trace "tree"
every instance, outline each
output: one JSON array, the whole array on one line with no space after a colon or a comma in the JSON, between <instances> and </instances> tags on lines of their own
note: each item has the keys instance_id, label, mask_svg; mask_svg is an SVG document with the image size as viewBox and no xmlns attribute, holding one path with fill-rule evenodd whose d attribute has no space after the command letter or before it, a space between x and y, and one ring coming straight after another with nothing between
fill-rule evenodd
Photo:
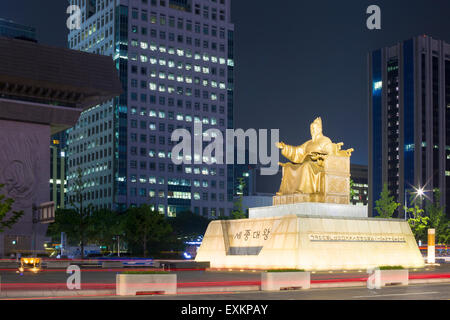
<instances>
[{"instance_id":1,"label":"tree","mask_svg":"<svg viewBox=\"0 0 450 320\"><path fill-rule=\"evenodd\" d=\"M234 209L232 212L232 219L243 219L247 218L247 215L245 211L244 213L243 206L243 199L244 189L246 184L244 178L238 178L238 186L239 194L238 192L239 198L235 201L234 205Z\"/></svg>"},{"instance_id":2,"label":"tree","mask_svg":"<svg viewBox=\"0 0 450 320\"><path fill-rule=\"evenodd\" d=\"M430 221L428 217L424 215L424 210L419 206L417 202L414 202L413 205L407 208L405 206L405 210L408 214L408 216L412 214L412 218L408 219L408 222L414 235L416 240L426 241L427 237L427 230L429 226Z\"/></svg>"},{"instance_id":3,"label":"tree","mask_svg":"<svg viewBox=\"0 0 450 320\"><path fill-rule=\"evenodd\" d=\"M357 194L355 189L354 188L354 183L353 179L350 179L350 201L352 201Z\"/></svg>"},{"instance_id":4,"label":"tree","mask_svg":"<svg viewBox=\"0 0 450 320\"><path fill-rule=\"evenodd\" d=\"M449 242L450 238L450 228L448 219L446 217L444 209L440 204L441 191L437 189L433 192L434 196L433 200L428 200L425 206L425 211L427 216L429 217L430 227L436 229L436 238L437 242L445 244Z\"/></svg>"},{"instance_id":5,"label":"tree","mask_svg":"<svg viewBox=\"0 0 450 320\"><path fill-rule=\"evenodd\" d=\"M162 241L172 233L172 228L164 217L159 212L152 209L150 205L141 205L140 207L134 208L129 208L126 213L124 219L124 225L125 237L128 242L133 244L142 245L143 256L147 258L148 252L148 244L151 245Z\"/></svg>"},{"instance_id":6,"label":"tree","mask_svg":"<svg viewBox=\"0 0 450 320\"><path fill-rule=\"evenodd\" d=\"M400 204L394 201L394 196L390 196L390 193L387 184L383 184L383 189L380 195L380 199L376 201L376 205L375 209L378 213L379 214L378 218L392 218L393 215L395 211L400 205Z\"/></svg>"},{"instance_id":7,"label":"tree","mask_svg":"<svg viewBox=\"0 0 450 320\"><path fill-rule=\"evenodd\" d=\"M169 221L173 230L177 237L182 238L188 238L194 240L200 236L204 235L209 224L210 220L200 215L188 211L178 214L175 218L171 218Z\"/></svg>"},{"instance_id":8,"label":"tree","mask_svg":"<svg viewBox=\"0 0 450 320\"><path fill-rule=\"evenodd\" d=\"M83 172L80 166L77 170L77 177L74 183L74 195L68 199L70 204L77 214L78 218L77 221L79 241L81 252L81 258L84 259L84 246L86 242L87 230L89 222L90 214L92 209L92 205L84 206L83 202L85 194L85 188L83 180Z\"/></svg>"},{"instance_id":9,"label":"tree","mask_svg":"<svg viewBox=\"0 0 450 320\"><path fill-rule=\"evenodd\" d=\"M108 209L95 210L90 217L90 222L88 228L88 234L90 239L100 245L112 250L114 243L113 238L117 236L122 236L124 232L123 225L123 216L116 212Z\"/></svg>"},{"instance_id":10,"label":"tree","mask_svg":"<svg viewBox=\"0 0 450 320\"><path fill-rule=\"evenodd\" d=\"M66 233L67 237L69 243L74 244L78 244L80 238L79 219L78 215L76 211L72 209L57 209L55 213L55 221L48 226L47 232L47 236L52 238L53 241L60 241L61 232Z\"/></svg>"},{"instance_id":11,"label":"tree","mask_svg":"<svg viewBox=\"0 0 450 320\"><path fill-rule=\"evenodd\" d=\"M15 223L17 223L20 218L24 213L23 211L15 211L11 212L12 208L13 205L15 201L11 198L7 198L5 194L0 194L0 233L2 233L6 228L10 229ZM0 191L4 186L5 185L1 184L0 183Z\"/></svg>"}]
</instances>

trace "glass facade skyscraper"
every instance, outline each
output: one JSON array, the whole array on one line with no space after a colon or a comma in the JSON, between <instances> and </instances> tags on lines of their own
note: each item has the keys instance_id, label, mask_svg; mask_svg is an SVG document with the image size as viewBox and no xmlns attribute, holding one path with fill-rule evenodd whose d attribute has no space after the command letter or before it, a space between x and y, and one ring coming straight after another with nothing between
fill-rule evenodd
<instances>
[{"instance_id":1,"label":"glass facade skyscraper","mask_svg":"<svg viewBox=\"0 0 450 320\"><path fill-rule=\"evenodd\" d=\"M173 216L187 209L210 218L228 215L233 207L233 167L225 165L174 165L171 159L171 151L174 145L171 141L171 133L180 127L194 133L194 123L202 123L204 131L214 127L224 133L227 128L233 128L234 72L233 39L234 29L230 15L230 0L71 0L71 4L80 6L82 13L82 30L72 30L68 37L69 48L111 56L115 61L124 90L120 97L85 111L75 127L67 131L68 181L68 195L71 195L78 168L82 169L86 190L85 194L86 202L97 208L108 208L122 210L145 203L152 204L162 214ZM193 154L195 159L204 155Z\"/></svg>"},{"instance_id":2,"label":"glass facade skyscraper","mask_svg":"<svg viewBox=\"0 0 450 320\"><path fill-rule=\"evenodd\" d=\"M369 214L375 215L375 201L379 199L383 184L387 183L389 190L397 202L404 204L409 192L421 187L425 189L429 198L433 197L430 191L438 189L441 191L441 204L450 207L450 44L425 36L419 36L392 46L373 51L368 55L369 139ZM403 215L402 206L399 210L399 216Z\"/></svg>"}]
</instances>

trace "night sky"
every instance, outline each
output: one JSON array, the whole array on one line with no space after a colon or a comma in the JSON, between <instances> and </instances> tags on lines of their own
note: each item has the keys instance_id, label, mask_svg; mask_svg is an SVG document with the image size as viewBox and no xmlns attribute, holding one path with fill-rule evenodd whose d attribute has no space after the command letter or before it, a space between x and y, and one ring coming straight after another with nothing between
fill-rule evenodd
<instances>
[{"instance_id":1,"label":"night sky","mask_svg":"<svg viewBox=\"0 0 450 320\"><path fill-rule=\"evenodd\" d=\"M236 95L235 106L235 128L280 128L281 141L297 146L309 139L309 125L318 115L323 118L324 133L335 142L346 142L344 147L356 149L351 159L353 163L367 164L368 121L366 85L367 71L366 56L369 51L423 34L450 42L450 0L387 0L383 1L367 0L324 1L288 0L284 1L262 0L234 0L232 6L232 20L235 24ZM0 0L0 17L36 27L39 42L59 46L66 46L66 14L67 0ZM380 5L382 12L382 30L372 32L366 28L366 8L373 4Z\"/></svg>"}]
</instances>

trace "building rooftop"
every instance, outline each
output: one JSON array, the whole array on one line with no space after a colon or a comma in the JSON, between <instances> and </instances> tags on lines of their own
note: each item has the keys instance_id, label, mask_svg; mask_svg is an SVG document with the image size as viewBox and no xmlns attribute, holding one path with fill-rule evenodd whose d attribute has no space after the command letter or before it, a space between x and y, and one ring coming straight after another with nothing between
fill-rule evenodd
<instances>
[{"instance_id":1,"label":"building rooftop","mask_svg":"<svg viewBox=\"0 0 450 320\"><path fill-rule=\"evenodd\" d=\"M109 57L62 48L53 47L22 40L0 37L0 118L33 122L38 123L49 123L61 130L74 125L83 110L109 100L122 93L122 87L113 60Z\"/></svg>"}]
</instances>

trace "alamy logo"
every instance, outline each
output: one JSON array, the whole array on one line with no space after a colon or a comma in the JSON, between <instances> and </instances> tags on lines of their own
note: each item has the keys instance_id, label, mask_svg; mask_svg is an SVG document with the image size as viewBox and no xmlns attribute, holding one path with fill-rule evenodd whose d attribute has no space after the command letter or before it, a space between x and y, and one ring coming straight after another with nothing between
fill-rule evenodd
<instances>
[{"instance_id":1,"label":"alamy logo","mask_svg":"<svg viewBox=\"0 0 450 320\"><path fill-rule=\"evenodd\" d=\"M377 289L381 289L381 278L380 269L378 268L371 268L373 269L368 269L367 272L369 275L368 279L367 280L367 288L371 290Z\"/></svg>"},{"instance_id":2,"label":"alamy logo","mask_svg":"<svg viewBox=\"0 0 450 320\"><path fill-rule=\"evenodd\" d=\"M70 15L66 23L68 29L71 30L80 30L82 21L81 20L81 10L79 6L75 5L71 5L67 7L66 13Z\"/></svg>"},{"instance_id":3,"label":"alamy logo","mask_svg":"<svg viewBox=\"0 0 450 320\"><path fill-rule=\"evenodd\" d=\"M71 275L68 278L66 283L69 290L80 290L81 288L81 271L79 266L74 265L70 265L67 269L66 273Z\"/></svg>"},{"instance_id":4,"label":"alamy logo","mask_svg":"<svg viewBox=\"0 0 450 320\"><path fill-rule=\"evenodd\" d=\"M371 30L380 30L381 28L381 10L379 6L375 5L370 5L367 9L366 13L370 15L367 20L366 24L368 29Z\"/></svg>"},{"instance_id":5,"label":"alamy logo","mask_svg":"<svg viewBox=\"0 0 450 320\"><path fill-rule=\"evenodd\" d=\"M261 165L266 167L261 167L261 175L274 175L278 173L279 152L276 144L279 140L279 129L274 129L270 130L270 143L268 140L268 129L262 129L258 130L252 129L245 131L241 129L227 129L224 137L222 131L213 128L203 131L201 122L194 122L194 133L193 138L191 132L185 129L178 129L173 132L171 138L171 142L179 142L172 150L171 158L173 163L177 165L185 164L189 165L194 164L220 165L225 164L236 164L235 160L237 157L237 164L246 164L246 155L248 151L248 164L258 164L258 157ZM210 143L204 148L203 150L204 143ZM246 141L248 141L248 150L246 148ZM270 155L267 153L270 146ZM192 144L194 148L192 153ZM235 150L238 152L235 156ZM237 145L234 144L236 139Z\"/></svg>"}]
</instances>

